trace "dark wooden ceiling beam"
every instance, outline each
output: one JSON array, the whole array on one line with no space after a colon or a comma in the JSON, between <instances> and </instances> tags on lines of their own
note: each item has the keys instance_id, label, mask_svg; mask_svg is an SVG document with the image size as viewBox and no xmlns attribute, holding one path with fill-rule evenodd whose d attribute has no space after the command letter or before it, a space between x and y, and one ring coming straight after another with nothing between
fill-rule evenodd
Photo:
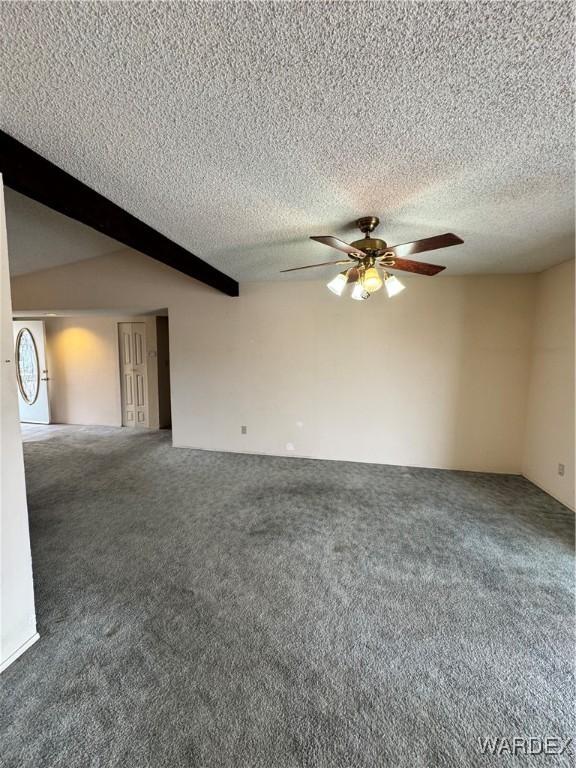
<instances>
[{"instance_id":1,"label":"dark wooden ceiling beam","mask_svg":"<svg viewBox=\"0 0 576 768\"><path fill-rule=\"evenodd\" d=\"M106 198L4 132L0 130L0 171L6 186L39 202L106 235L230 296L239 296L239 285L236 281L153 229Z\"/></svg>"}]
</instances>

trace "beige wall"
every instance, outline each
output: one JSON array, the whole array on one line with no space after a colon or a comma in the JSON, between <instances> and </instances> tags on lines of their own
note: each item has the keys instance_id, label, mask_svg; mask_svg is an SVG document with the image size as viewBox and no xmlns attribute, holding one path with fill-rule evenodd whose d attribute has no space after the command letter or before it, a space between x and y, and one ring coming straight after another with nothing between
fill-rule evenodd
<instances>
[{"instance_id":1,"label":"beige wall","mask_svg":"<svg viewBox=\"0 0 576 768\"><path fill-rule=\"evenodd\" d=\"M520 472L530 363L531 321L537 280L536 275L426 278L406 277L407 290L391 301L381 294L364 303L335 298L320 282L280 282L242 285L240 299L228 298L163 265L131 251L14 278L14 301L17 309L105 309L169 307L173 430L174 444L208 449L258 452L387 463L504 472ZM241 425L248 426L248 435L240 435Z\"/></svg>"},{"instance_id":2,"label":"beige wall","mask_svg":"<svg viewBox=\"0 0 576 768\"><path fill-rule=\"evenodd\" d=\"M124 321L140 321L146 324L148 359L148 386L150 427L158 428L158 381L156 351L156 323L154 317L104 316L79 316L75 317L45 317L47 355L50 380L49 387L51 414L51 421L57 423L116 426L121 426L121 405L118 339L118 323Z\"/></svg>"},{"instance_id":3,"label":"beige wall","mask_svg":"<svg viewBox=\"0 0 576 768\"><path fill-rule=\"evenodd\" d=\"M525 447L522 469L525 476L567 505L574 508L574 480L575 460L574 437L575 414L574 351L575 338L574 333L574 261L572 260L541 273L538 278L529 398L527 410ZM558 475L558 463L565 464L565 476Z\"/></svg>"},{"instance_id":4,"label":"beige wall","mask_svg":"<svg viewBox=\"0 0 576 768\"><path fill-rule=\"evenodd\" d=\"M121 426L120 382L118 364L117 321L107 317L60 318L49 318L45 319L48 372L50 377L49 385L51 421L57 423Z\"/></svg>"},{"instance_id":5,"label":"beige wall","mask_svg":"<svg viewBox=\"0 0 576 768\"><path fill-rule=\"evenodd\" d=\"M32 574L23 455L19 419L14 356L14 347L7 247L2 184L0 175L0 298L1 320L0 347L2 370L0 382L1 393L0 402L0 671L6 667L37 639Z\"/></svg>"}]
</instances>

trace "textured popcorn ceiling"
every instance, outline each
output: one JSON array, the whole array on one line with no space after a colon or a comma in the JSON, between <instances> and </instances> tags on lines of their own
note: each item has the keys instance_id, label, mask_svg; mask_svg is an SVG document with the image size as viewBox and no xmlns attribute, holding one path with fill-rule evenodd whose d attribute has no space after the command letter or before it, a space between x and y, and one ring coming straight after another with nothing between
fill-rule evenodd
<instances>
[{"instance_id":1,"label":"textured popcorn ceiling","mask_svg":"<svg viewBox=\"0 0 576 768\"><path fill-rule=\"evenodd\" d=\"M562 2L298 3L16 3L1 3L2 128L183 246L238 279L277 279L280 268L329 259L331 250L305 239L311 234L334 234L350 241L356 236L349 223L360 215L379 214L385 224L378 233L392 244L453 230L465 239L465 245L428 255L429 260L449 265L448 274L538 271L573 255L573 191L571 101L571 4ZM284 278L323 277L326 271L312 271Z\"/></svg>"}]
</instances>

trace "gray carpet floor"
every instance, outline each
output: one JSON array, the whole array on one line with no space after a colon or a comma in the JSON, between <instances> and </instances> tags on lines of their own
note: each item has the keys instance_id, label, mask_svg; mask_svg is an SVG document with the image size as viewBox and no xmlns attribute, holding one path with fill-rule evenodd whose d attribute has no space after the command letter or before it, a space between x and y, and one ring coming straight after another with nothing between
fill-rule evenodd
<instances>
[{"instance_id":1,"label":"gray carpet floor","mask_svg":"<svg viewBox=\"0 0 576 768\"><path fill-rule=\"evenodd\" d=\"M478 737L572 736L573 558L574 515L521 477L203 452L171 448L169 433L72 427L28 433L25 452L40 640L1 676L1 765L7 768L181 768L289 768L306 765L327 768L430 768L479 766L572 765L574 746L557 757L483 756Z\"/></svg>"}]
</instances>

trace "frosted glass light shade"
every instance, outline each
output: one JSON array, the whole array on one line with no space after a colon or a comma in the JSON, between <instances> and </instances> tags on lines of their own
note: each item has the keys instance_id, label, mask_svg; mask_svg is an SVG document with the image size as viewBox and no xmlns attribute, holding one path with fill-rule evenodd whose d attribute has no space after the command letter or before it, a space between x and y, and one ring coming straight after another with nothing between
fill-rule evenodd
<instances>
[{"instance_id":1,"label":"frosted glass light shade","mask_svg":"<svg viewBox=\"0 0 576 768\"><path fill-rule=\"evenodd\" d=\"M341 296L348 282L347 277L345 273L340 273L327 284L327 288L336 295Z\"/></svg>"},{"instance_id":2,"label":"frosted glass light shade","mask_svg":"<svg viewBox=\"0 0 576 768\"><path fill-rule=\"evenodd\" d=\"M394 275L388 275L385 280L384 283L388 297L392 297L396 295L405 289L405 287Z\"/></svg>"},{"instance_id":3,"label":"frosted glass light shade","mask_svg":"<svg viewBox=\"0 0 576 768\"><path fill-rule=\"evenodd\" d=\"M351 294L351 298L357 300L364 300L370 298L370 293L364 289L363 285L358 281L354 286Z\"/></svg>"},{"instance_id":4,"label":"frosted glass light shade","mask_svg":"<svg viewBox=\"0 0 576 768\"><path fill-rule=\"evenodd\" d=\"M366 270L364 275L363 284L364 289L368 292L371 293L375 292L381 288L383 283L380 275L378 271L375 267L371 267Z\"/></svg>"}]
</instances>

